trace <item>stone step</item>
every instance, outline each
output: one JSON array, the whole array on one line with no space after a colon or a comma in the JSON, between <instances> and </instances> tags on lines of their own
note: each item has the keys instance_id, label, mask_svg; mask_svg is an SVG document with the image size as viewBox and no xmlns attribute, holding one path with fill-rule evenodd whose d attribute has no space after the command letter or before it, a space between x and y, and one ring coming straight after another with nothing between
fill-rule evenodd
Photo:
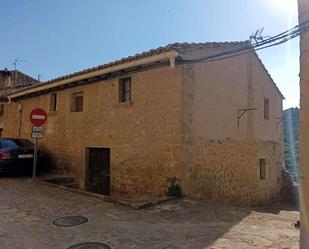
<instances>
[{"instance_id":1,"label":"stone step","mask_svg":"<svg viewBox=\"0 0 309 249\"><path fill-rule=\"evenodd\" d=\"M61 184L66 187L78 189L79 187L79 185L75 182L71 182L73 183L67 183Z\"/></svg>"},{"instance_id":2,"label":"stone step","mask_svg":"<svg viewBox=\"0 0 309 249\"><path fill-rule=\"evenodd\" d=\"M57 184L66 183L68 183L75 182L75 181L74 177L61 176L59 177L49 177L44 179L44 181Z\"/></svg>"}]
</instances>

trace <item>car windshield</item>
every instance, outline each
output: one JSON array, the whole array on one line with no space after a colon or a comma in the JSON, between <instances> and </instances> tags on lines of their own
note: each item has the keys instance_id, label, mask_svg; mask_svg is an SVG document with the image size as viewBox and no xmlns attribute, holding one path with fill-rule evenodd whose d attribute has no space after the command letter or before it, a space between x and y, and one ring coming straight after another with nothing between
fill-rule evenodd
<instances>
[{"instance_id":1,"label":"car windshield","mask_svg":"<svg viewBox=\"0 0 309 249\"><path fill-rule=\"evenodd\" d=\"M33 148L34 146L34 145L31 141L24 139L12 139L12 141L18 146L16 147L27 148Z\"/></svg>"},{"instance_id":2,"label":"car windshield","mask_svg":"<svg viewBox=\"0 0 309 249\"><path fill-rule=\"evenodd\" d=\"M1 150L6 149L4 150L12 149L16 148L16 144L11 140L7 140L1 139L0 142L0 148Z\"/></svg>"}]
</instances>

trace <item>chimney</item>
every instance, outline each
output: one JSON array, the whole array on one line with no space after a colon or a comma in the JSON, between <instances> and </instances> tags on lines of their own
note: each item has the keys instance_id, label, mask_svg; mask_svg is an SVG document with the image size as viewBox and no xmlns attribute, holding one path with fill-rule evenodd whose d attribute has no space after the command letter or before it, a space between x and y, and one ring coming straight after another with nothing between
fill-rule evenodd
<instances>
[{"instance_id":1,"label":"chimney","mask_svg":"<svg viewBox=\"0 0 309 249\"><path fill-rule=\"evenodd\" d=\"M0 88L2 89L8 87L12 86L11 85L11 73L6 67L4 70L0 70Z\"/></svg>"}]
</instances>

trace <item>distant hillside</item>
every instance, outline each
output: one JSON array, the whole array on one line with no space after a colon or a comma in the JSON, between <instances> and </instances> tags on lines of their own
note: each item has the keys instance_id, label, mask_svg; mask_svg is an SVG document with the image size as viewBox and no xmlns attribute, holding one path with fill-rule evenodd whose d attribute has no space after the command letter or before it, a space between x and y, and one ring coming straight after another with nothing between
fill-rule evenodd
<instances>
[{"instance_id":1,"label":"distant hillside","mask_svg":"<svg viewBox=\"0 0 309 249\"><path fill-rule=\"evenodd\" d=\"M284 157L286 169L290 172L294 179L294 181L298 182L299 159L299 134L300 118L299 120L300 113L299 108L291 108L284 111L283 119L284 125Z\"/></svg>"}]
</instances>

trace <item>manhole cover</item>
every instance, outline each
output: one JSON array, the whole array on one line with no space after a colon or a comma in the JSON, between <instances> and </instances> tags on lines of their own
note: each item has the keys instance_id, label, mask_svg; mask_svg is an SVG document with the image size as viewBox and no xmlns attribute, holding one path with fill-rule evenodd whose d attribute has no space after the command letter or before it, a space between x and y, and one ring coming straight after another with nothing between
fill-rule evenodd
<instances>
[{"instance_id":1,"label":"manhole cover","mask_svg":"<svg viewBox=\"0 0 309 249\"><path fill-rule=\"evenodd\" d=\"M85 217L79 216L69 216L65 217L62 217L57 219L53 221L53 224L57 226L66 227L79 225L87 222L89 220Z\"/></svg>"},{"instance_id":2,"label":"manhole cover","mask_svg":"<svg viewBox=\"0 0 309 249\"><path fill-rule=\"evenodd\" d=\"M86 243L81 243L71 246L68 248L66 249L109 249L111 248L107 245L102 243L96 242L84 242Z\"/></svg>"}]
</instances>

